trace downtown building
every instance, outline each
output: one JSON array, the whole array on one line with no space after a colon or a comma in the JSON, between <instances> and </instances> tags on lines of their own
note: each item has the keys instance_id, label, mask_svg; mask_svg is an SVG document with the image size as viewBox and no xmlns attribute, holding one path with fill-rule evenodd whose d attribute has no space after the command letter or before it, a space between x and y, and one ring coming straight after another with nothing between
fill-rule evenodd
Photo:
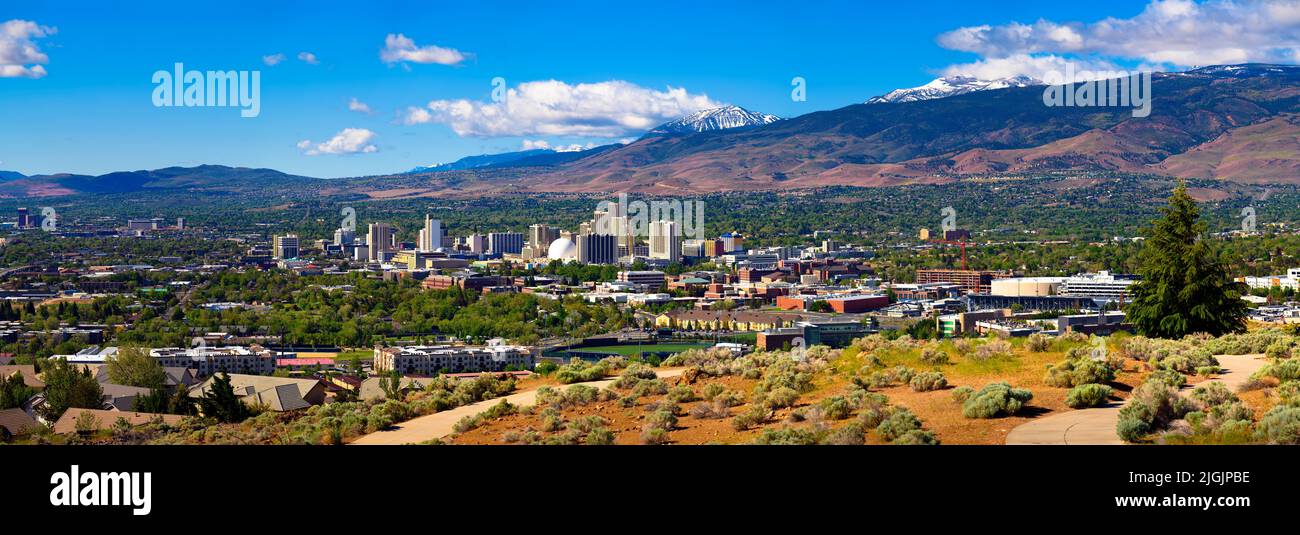
<instances>
[{"instance_id":1,"label":"downtown building","mask_svg":"<svg viewBox=\"0 0 1300 535\"><path fill-rule=\"evenodd\" d=\"M448 345L391 347L375 347L373 365L375 373L388 373L395 371L403 375L415 375L432 376L444 373L501 372L507 369L532 370L535 360L532 352L528 347L505 345L499 339L481 347Z\"/></svg>"}]
</instances>

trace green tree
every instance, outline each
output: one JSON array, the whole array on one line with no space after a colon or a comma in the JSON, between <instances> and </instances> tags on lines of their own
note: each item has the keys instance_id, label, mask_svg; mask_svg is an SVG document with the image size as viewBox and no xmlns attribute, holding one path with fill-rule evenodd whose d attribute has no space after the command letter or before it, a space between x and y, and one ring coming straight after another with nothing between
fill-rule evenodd
<instances>
[{"instance_id":1,"label":"green tree","mask_svg":"<svg viewBox=\"0 0 1300 535\"><path fill-rule=\"evenodd\" d=\"M1143 279L1131 287L1134 298L1127 308L1128 318L1144 336L1166 338L1180 338L1186 334L1203 332L1215 335L1244 331L1248 307L1241 297L1245 290L1244 285L1235 282L1229 277L1226 265L1202 236L1206 225L1199 220L1199 210L1194 200L1187 194L1185 185L1180 183L1169 200L1169 206L1162 209L1163 217L1153 222L1141 253L1139 273Z\"/></svg>"},{"instance_id":2,"label":"green tree","mask_svg":"<svg viewBox=\"0 0 1300 535\"><path fill-rule=\"evenodd\" d=\"M0 377L0 410L20 407L26 400L37 393L33 388L27 386L21 373L14 373L6 377Z\"/></svg>"},{"instance_id":3,"label":"green tree","mask_svg":"<svg viewBox=\"0 0 1300 535\"><path fill-rule=\"evenodd\" d=\"M99 409L103 407L103 390L86 367L72 365L63 359L51 359L44 368L45 396L45 404L40 410L42 416L49 421L57 420L68 408L80 408Z\"/></svg>"},{"instance_id":4,"label":"green tree","mask_svg":"<svg viewBox=\"0 0 1300 535\"><path fill-rule=\"evenodd\" d=\"M213 376L210 387L198 401L199 406L203 415L226 423L240 422L253 415L253 411L235 394L228 374L222 372Z\"/></svg>"},{"instance_id":5,"label":"green tree","mask_svg":"<svg viewBox=\"0 0 1300 535\"><path fill-rule=\"evenodd\" d=\"M141 347L120 347L118 353L106 361L108 377L111 383L153 389L159 389L164 386L166 379L166 373L162 366Z\"/></svg>"}]
</instances>

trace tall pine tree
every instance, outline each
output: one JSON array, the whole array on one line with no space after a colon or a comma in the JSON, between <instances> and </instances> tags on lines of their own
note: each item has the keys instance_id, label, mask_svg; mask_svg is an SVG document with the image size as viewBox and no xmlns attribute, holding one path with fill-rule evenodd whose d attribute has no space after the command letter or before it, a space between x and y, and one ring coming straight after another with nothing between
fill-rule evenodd
<instances>
[{"instance_id":1,"label":"tall pine tree","mask_svg":"<svg viewBox=\"0 0 1300 535\"><path fill-rule=\"evenodd\" d=\"M1248 307L1241 297L1246 290L1243 285L1230 279L1226 266L1207 241L1201 238L1206 226L1199 219L1199 211L1195 202L1187 193L1185 185L1180 183L1169 200L1169 206L1162 209L1163 217L1153 222L1140 256L1142 280L1131 287L1134 299L1127 307L1128 320L1135 325L1139 333L1149 337L1178 338L1191 333L1208 333L1216 336L1244 330Z\"/></svg>"}]
</instances>

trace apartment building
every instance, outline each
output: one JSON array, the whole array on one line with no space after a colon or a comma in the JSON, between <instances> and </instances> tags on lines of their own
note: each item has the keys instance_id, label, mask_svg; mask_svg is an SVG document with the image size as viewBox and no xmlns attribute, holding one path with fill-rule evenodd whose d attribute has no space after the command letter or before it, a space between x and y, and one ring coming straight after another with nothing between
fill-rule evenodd
<instances>
[{"instance_id":1,"label":"apartment building","mask_svg":"<svg viewBox=\"0 0 1300 535\"><path fill-rule=\"evenodd\" d=\"M375 347L373 369L379 373L387 373L395 370L404 375L421 375L430 376L442 373L491 372L504 371L509 367L531 371L535 361L534 355L529 347L506 345L497 340L480 347L447 345L392 347Z\"/></svg>"},{"instance_id":2,"label":"apartment building","mask_svg":"<svg viewBox=\"0 0 1300 535\"><path fill-rule=\"evenodd\" d=\"M151 349L150 354L162 367L182 367L192 369L197 376L205 377L219 371L234 374L268 375L274 372L277 356L283 358L293 358L294 354L278 353L255 345L246 347L240 346L183 348L174 347Z\"/></svg>"}]
</instances>

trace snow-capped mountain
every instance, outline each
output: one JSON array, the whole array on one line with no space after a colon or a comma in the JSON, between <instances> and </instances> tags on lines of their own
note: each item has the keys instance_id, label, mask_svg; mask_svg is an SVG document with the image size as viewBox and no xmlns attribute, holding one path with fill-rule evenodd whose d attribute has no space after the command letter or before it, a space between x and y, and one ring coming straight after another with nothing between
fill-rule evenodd
<instances>
[{"instance_id":1,"label":"snow-capped mountain","mask_svg":"<svg viewBox=\"0 0 1300 535\"><path fill-rule=\"evenodd\" d=\"M943 98L979 91L1002 89L1010 87L1025 87L1037 85L1046 85L1041 81L1024 75L992 80L982 80L972 77L960 75L940 78L922 86L913 88L894 90L884 95L868 99L867 104L910 102Z\"/></svg>"},{"instance_id":2,"label":"snow-capped mountain","mask_svg":"<svg viewBox=\"0 0 1300 535\"><path fill-rule=\"evenodd\" d=\"M769 124L781 120L778 116L753 112L734 105L729 105L723 107L703 110L690 114L678 120L666 123L650 131L650 134L668 134L687 133L720 130Z\"/></svg>"}]
</instances>

